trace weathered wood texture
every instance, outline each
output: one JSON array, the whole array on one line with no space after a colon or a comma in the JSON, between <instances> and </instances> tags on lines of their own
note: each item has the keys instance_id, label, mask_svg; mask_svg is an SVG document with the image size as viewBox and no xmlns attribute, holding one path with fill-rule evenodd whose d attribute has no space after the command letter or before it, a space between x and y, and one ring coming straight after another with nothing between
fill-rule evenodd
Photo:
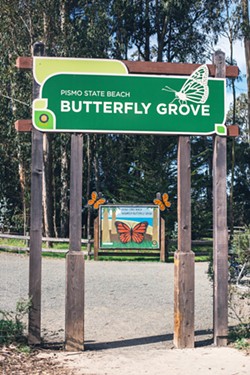
<instances>
[{"instance_id":1,"label":"weathered wood texture","mask_svg":"<svg viewBox=\"0 0 250 375\"><path fill-rule=\"evenodd\" d=\"M214 284L214 343L218 346L223 346L227 345L228 325L228 240L227 217L227 198L226 189L227 167L227 154L226 156L227 141L226 137L215 136L214 139L213 162L213 224L214 228L213 237L213 252ZM225 77L225 54L221 51L219 51L214 54L214 62L217 68L216 73L216 77L222 78Z\"/></svg>"},{"instance_id":2,"label":"weathered wood texture","mask_svg":"<svg viewBox=\"0 0 250 375\"><path fill-rule=\"evenodd\" d=\"M178 348L190 348L194 347L194 254L191 250L191 183L190 160L190 141L189 137L179 136L178 153L178 249L175 253L174 278L174 345Z\"/></svg>"},{"instance_id":3,"label":"weathered wood texture","mask_svg":"<svg viewBox=\"0 0 250 375\"><path fill-rule=\"evenodd\" d=\"M185 136L180 136L178 142L178 209L178 251L182 252L186 252L191 251L191 176L190 153L190 138Z\"/></svg>"},{"instance_id":4,"label":"weathered wood texture","mask_svg":"<svg viewBox=\"0 0 250 375\"><path fill-rule=\"evenodd\" d=\"M123 62L127 67L130 74L164 74L168 75L172 74L179 75L189 75L202 64L175 63L159 62L131 61L123 60ZM32 57L18 57L16 61L16 67L22 69L32 69L33 60ZM231 78L239 77L239 70L237 66L226 66L226 77ZM211 76L215 76L215 66L211 64L207 64Z\"/></svg>"},{"instance_id":5,"label":"weathered wood texture","mask_svg":"<svg viewBox=\"0 0 250 375\"><path fill-rule=\"evenodd\" d=\"M28 336L28 340L30 345L40 344L41 340L41 261L42 237L42 182L43 160L43 134L35 129L32 129L32 154L31 177L31 202L30 213L31 217L30 224L30 247L29 270L29 296L32 300L32 305L29 311ZM41 57L44 53L44 45L41 43L35 43L33 47L33 54ZM39 85L33 80L33 100L39 96Z\"/></svg>"},{"instance_id":6,"label":"weathered wood texture","mask_svg":"<svg viewBox=\"0 0 250 375\"><path fill-rule=\"evenodd\" d=\"M65 315L65 348L69 351L75 351L84 350L84 256L81 251L82 219L82 177L83 155L83 138L82 134L72 134L71 139L70 189L70 203L69 244L69 253L67 254L66 263L67 270L66 275L66 292Z\"/></svg>"},{"instance_id":7,"label":"weathered wood texture","mask_svg":"<svg viewBox=\"0 0 250 375\"><path fill-rule=\"evenodd\" d=\"M30 57L21 56L16 59L16 67L19 69L32 69L33 67L33 59L34 58Z\"/></svg>"},{"instance_id":8,"label":"weathered wood texture","mask_svg":"<svg viewBox=\"0 0 250 375\"><path fill-rule=\"evenodd\" d=\"M240 130L238 125L231 125L227 126L227 136L234 137L236 137L240 135Z\"/></svg>"},{"instance_id":9,"label":"weathered wood texture","mask_svg":"<svg viewBox=\"0 0 250 375\"><path fill-rule=\"evenodd\" d=\"M180 252L176 251L174 257L174 326L174 344L176 348L193 348L194 346L194 298L195 291L194 286L194 254L192 251L188 252Z\"/></svg>"},{"instance_id":10,"label":"weathered wood texture","mask_svg":"<svg viewBox=\"0 0 250 375\"><path fill-rule=\"evenodd\" d=\"M66 295L65 323L65 349L68 351L80 351L84 350L84 256L82 252L76 251L69 251L66 257L66 278L67 282Z\"/></svg>"},{"instance_id":11,"label":"weathered wood texture","mask_svg":"<svg viewBox=\"0 0 250 375\"><path fill-rule=\"evenodd\" d=\"M69 235L69 247L70 251L81 251L82 222L82 178L83 156L83 138L82 134L73 134L71 137L71 153L70 176L70 212Z\"/></svg>"},{"instance_id":12,"label":"weathered wood texture","mask_svg":"<svg viewBox=\"0 0 250 375\"><path fill-rule=\"evenodd\" d=\"M19 132L28 132L32 131L32 120L30 119L20 119L15 122L15 130Z\"/></svg>"},{"instance_id":13,"label":"weathered wood texture","mask_svg":"<svg viewBox=\"0 0 250 375\"><path fill-rule=\"evenodd\" d=\"M94 260L98 260L99 241L99 217L97 217L94 221Z\"/></svg>"},{"instance_id":14,"label":"weathered wood texture","mask_svg":"<svg viewBox=\"0 0 250 375\"><path fill-rule=\"evenodd\" d=\"M166 249L168 248L165 245L165 219L161 218L160 225L161 223L160 230L160 261L162 262L166 262L167 258Z\"/></svg>"}]
</instances>

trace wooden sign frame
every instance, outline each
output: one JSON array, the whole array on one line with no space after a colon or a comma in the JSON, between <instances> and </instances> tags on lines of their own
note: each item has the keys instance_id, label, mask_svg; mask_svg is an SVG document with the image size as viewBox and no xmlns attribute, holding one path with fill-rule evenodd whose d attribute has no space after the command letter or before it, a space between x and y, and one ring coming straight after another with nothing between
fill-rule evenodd
<instances>
[{"instance_id":1,"label":"wooden sign frame","mask_svg":"<svg viewBox=\"0 0 250 375\"><path fill-rule=\"evenodd\" d=\"M174 299L174 343L177 348L194 347L194 255L191 249L191 208L190 145L190 140L188 136L178 136L178 249L175 254ZM73 134L71 138L72 142L71 154L70 219L70 246L67 259L66 314L65 332L66 349L76 351L84 349L84 259L81 251L81 226L82 174L77 171L82 170L82 134ZM213 173L214 258L214 343L218 346L223 346L227 344L228 317L227 302L227 278L228 266L227 262L228 242L227 238L226 197L226 137L214 136ZM18 131L32 131L32 161L31 196L30 264L29 294L32 299L32 305L29 315L29 344L41 344L41 258L42 236L42 172L43 167L42 152L42 134L31 126L31 120L18 120L15 125ZM190 75L201 64L193 64L153 62L141 62L123 61L130 73L143 74L161 74ZM239 71L236 66L225 66L225 54L221 51L217 51L214 56L214 64L208 66L210 76L237 78ZM18 57L16 67L20 69L32 69L32 57ZM36 43L33 50L34 55L42 56L44 52L44 44ZM238 136L238 127L233 125L228 130L228 136ZM35 99L38 94L39 86L34 81L33 98Z\"/></svg>"}]
</instances>

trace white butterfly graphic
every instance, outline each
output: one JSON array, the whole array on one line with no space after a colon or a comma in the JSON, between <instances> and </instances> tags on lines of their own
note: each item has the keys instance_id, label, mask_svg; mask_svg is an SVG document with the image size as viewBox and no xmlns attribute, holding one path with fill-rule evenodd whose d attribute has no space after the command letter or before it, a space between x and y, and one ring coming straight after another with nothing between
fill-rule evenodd
<instances>
[{"instance_id":1,"label":"white butterfly graphic","mask_svg":"<svg viewBox=\"0 0 250 375\"><path fill-rule=\"evenodd\" d=\"M175 97L173 101L179 100L179 103L187 102L191 102L199 104L204 104L208 97L209 93L209 89L207 84L209 71L206 65L202 65L194 71L191 75L186 81L179 92L167 86L165 86L162 90L175 93Z\"/></svg>"}]
</instances>

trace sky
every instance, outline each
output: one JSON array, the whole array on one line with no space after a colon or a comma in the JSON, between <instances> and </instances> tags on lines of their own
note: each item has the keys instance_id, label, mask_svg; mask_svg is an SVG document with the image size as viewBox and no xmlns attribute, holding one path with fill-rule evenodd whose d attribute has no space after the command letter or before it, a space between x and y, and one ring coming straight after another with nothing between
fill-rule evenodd
<instances>
[{"instance_id":1,"label":"sky","mask_svg":"<svg viewBox=\"0 0 250 375\"><path fill-rule=\"evenodd\" d=\"M246 65L245 58L244 45L243 41L238 40L234 44L234 57L240 70L242 77L242 82L236 82L236 94L238 97L241 93L245 93L247 92L246 71ZM228 55L229 57L229 43L227 39L225 38L220 38L220 39L215 48L216 49L220 49L225 52L227 58ZM232 104L232 93L227 87L227 109L229 109L230 105L231 102Z\"/></svg>"}]
</instances>

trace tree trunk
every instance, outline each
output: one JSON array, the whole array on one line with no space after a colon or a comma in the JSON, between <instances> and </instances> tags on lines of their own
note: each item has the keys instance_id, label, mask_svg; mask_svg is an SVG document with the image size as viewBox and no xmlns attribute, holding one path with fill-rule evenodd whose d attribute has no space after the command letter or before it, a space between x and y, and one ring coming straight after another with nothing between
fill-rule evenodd
<instances>
[{"instance_id":1,"label":"tree trunk","mask_svg":"<svg viewBox=\"0 0 250 375\"><path fill-rule=\"evenodd\" d=\"M21 196L23 207L23 235L26 235L27 233L27 209L25 193L26 191L26 182L25 171L24 166L21 159L20 152L18 153L19 161L19 178L21 190Z\"/></svg>"},{"instance_id":2,"label":"tree trunk","mask_svg":"<svg viewBox=\"0 0 250 375\"><path fill-rule=\"evenodd\" d=\"M243 24L244 44L245 51L246 67L247 78L248 98L248 113L249 135L250 133L250 28L249 15L249 11L248 0L241 0L243 17Z\"/></svg>"},{"instance_id":3,"label":"tree trunk","mask_svg":"<svg viewBox=\"0 0 250 375\"><path fill-rule=\"evenodd\" d=\"M100 191L100 181L99 174L98 157L98 149L97 140L98 142L96 135L94 135L94 148L93 163L95 175L94 177L95 181L95 189L97 192L98 194Z\"/></svg>"},{"instance_id":4,"label":"tree trunk","mask_svg":"<svg viewBox=\"0 0 250 375\"><path fill-rule=\"evenodd\" d=\"M68 200L69 182L68 173L69 167L69 163L67 149L65 140L65 136L61 136L61 182L60 193L61 197L60 202L61 202L60 209L60 225L61 229L60 231L61 237L68 237L69 229L69 213Z\"/></svg>"}]
</instances>

